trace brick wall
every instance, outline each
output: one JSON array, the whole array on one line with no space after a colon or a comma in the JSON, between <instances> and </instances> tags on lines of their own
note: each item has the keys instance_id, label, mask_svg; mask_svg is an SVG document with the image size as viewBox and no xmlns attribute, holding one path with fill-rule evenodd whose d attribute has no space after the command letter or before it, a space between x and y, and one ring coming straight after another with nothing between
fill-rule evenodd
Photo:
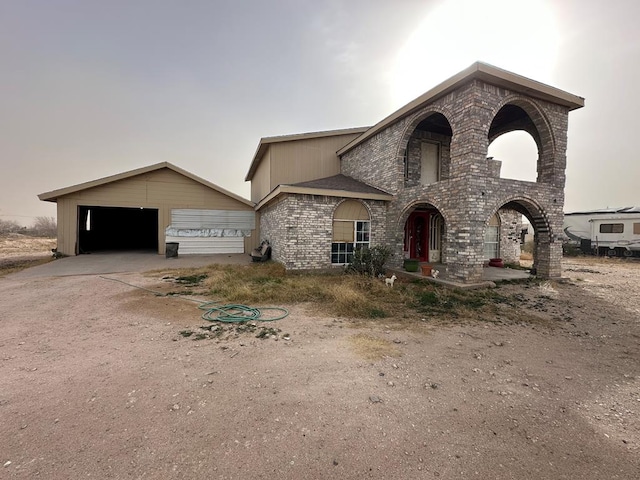
<instances>
[{"instance_id":1,"label":"brick wall","mask_svg":"<svg viewBox=\"0 0 640 480\"><path fill-rule=\"evenodd\" d=\"M262 237L270 241L272 248L272 259L284 264L286 268L292 270L326 268L331 267L331 253L333 213L344 198L326 196L287 194L261 210L260 225ZM387 214L385 201L363 201L369 212L371 223L371 233L370 242L371 246L384 244L386 240L386 226Z\"/></svg>"},{"instance_id":2,"label":"brick wall","mask_svg":"<svg viewBox=\"0 0 640 480\"><path fill-rule=\"evenodd\" d=\"M500 251L499 256L507 263L518 263L520 258L521 251L520 242L520 235L522 227L521 214L513 210L504 209L497 212L500 220Z\"/></svg>"},{"instance_id":3,"label":"brick wall","mask_svg":"<svg viewBox=\"0 0 640 480\"><path fill-rule=\"evenodd\" d=\"M568 109L477 80L474 80L393 124L342 156L342 170L345 174L397 195L387 209L386 243L393 250L392 265L400 267L402 260L404 223L416 205L433 205L440 211L445 219L445 237L443 241L443 260L446 264L447 276L466 282L478 281L482 275L484 230L489 218L504 205L515 203L527 212L536 232L535 266L541 277L560 277L562 212L564 201L566 138ZM537 183L496 178L496 165L487 161L489 129L496 114L507 104L517 105L527 112L537 129L539 151ZM441 181L427 186L420 186L415 162L416 128L421 121L434 113L442 113L448 120L454 135L448 145L449 151ZM404 155L409 159L409 180L404 181Z\"/></svg>"}]
</instances>

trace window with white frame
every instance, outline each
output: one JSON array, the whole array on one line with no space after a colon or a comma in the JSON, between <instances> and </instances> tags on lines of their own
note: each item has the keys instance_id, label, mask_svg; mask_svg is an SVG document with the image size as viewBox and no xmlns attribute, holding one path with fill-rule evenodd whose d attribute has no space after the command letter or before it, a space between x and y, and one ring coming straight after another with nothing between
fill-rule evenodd
<instances>
[{"instance_id":1,"label":"window with white frame","mask_svg":"<svg viewBox=\"0 0 640 480\"><path fill-rule=\"evenodd\" d=\"M500 223L497 213L491 219L485 230L484 247L484 259L487 260L499 257Z\"/></svg>"},{"instance_id":2,"label":"window with white frame","mask_svg":"<svg viewBox=\"0 0 640 480\"><path fill-rule=\"evenodd\" d=\"M334 213L331 253L331 263L335 265L345 265L352 262L354 252L364 247L368 247L370 240L370 232L371 224L368 211L364 205L360 202L355 200L347 200L341 204Z\"/></svg>"}]
</instances>

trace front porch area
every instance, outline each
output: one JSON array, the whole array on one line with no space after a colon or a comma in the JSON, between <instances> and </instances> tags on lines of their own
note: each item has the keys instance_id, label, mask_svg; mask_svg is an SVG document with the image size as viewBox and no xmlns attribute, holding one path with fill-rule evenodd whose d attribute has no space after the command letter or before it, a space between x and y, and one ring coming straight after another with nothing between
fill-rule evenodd
<instances>
[{"instance_id":1,"label":"front porch area","mask_svg":"<svg viewBox=\"0 0 640 480\"><path fill-rule=\"evenodd\" d=\"M420 269L416 272L410 272L400 268L391 268L387 269L387 275L395 274L399 278L403 278L409 280L421 279L453 288L468 289L489 288L494 287L496 282L504 281L529 279L533 277L528 271L509 268L505 268L486 266L483 269L482 279L474 283L463 283L446 277L446 266L439 263L429 263L433 269L439 272L437 278L423 275Z\"/></svg>"}]
</instances>

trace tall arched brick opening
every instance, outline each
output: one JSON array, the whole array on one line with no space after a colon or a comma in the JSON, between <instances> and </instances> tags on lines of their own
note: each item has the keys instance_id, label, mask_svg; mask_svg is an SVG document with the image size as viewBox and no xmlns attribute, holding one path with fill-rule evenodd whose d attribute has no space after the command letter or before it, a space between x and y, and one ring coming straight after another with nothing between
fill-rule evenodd
<instances>
[{"instance_id":1,"label":"tall arched brick opening","mask_svg":"<svg viewBox=\"0 0 640 480\"><path fill-rule=\"evenodd\" d=\"M553 129L542 109L534 100L515 95L506 98L494 109L488 133L488 145L503 134L519 130L529 133L538 147L537 174L537 183L557 184L558 180L556 173L559 169L563 171L565 166L564 160L557 157Z\"/></svg>"},{"instance_id":2,"label":"tall arched brick opening","mask_svg":"<svg viewBox=\"0 0 640 480\"><path fill-rule=\"evenodd\" d=\"M562 256L562 247L561 242L555 240L553 220L540 203L533 199L520 196L515 196L499 201L497 207L491 210L486 220L485 228L492 216L501 209L508 209L513 210L525 216L531 224L534 230L534 241L533 262L534 273L541 278L557 278L561 276L561 270L560 263Z\"/></svg>"}]
</instances>

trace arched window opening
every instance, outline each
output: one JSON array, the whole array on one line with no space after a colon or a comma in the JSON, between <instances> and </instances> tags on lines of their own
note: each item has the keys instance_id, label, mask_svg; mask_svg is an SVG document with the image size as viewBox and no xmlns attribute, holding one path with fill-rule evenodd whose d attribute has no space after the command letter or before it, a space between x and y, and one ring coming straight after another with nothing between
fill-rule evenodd
<instances>
[{"instance_id":1,"label":"arched window opening","mask_svg":"<svg viewBox=\"0 0 640 480\"><path fill-rule=\"evenodd\" d=\"M489 142L488 157L490 175L495 177L536 182L538 177L538 160L540 152L539 148L541 144L539 131L528 113L518 105L508 104L501 108L495 116L490 126L488 137Z\"/></svg>"},{"instance_id":2,"label":"arched window opening","mask_svg":"<svg viewBox=\"0 0 640 480\"><path fill-rule=\"evenodd\" d=\"M365 247L369 247L371 226L370 217L367 209L362 203L356 200L346 200L336 208L333 217L333 225L331 255L331 263L335 265L344 265L352 262L354 252Z\"/></svg>"},{"instance_id":3,"label":"arched window opening","mask_svg":"<svg viewBox=\"0 0 640 480\"><path fill-rule=\"evenodd\" d=\"M490 144L488 151L488 157L490 172L492 168L499 178L520 180L525 181L535 182L537 178L538 148L532 136L528 133L524 131L513 131L500 136Z\"/></svg>"},{"instance_id":4,"label":"arched window opening","mask_svg":"<svg viewBox=\"0 0 640 480\"><path fill-rule=\"evenodd\" d=\"M403 158L405 183L408 186L429 185L448 177L449 153L452 134L451 126L445 116L439 113L433 113L419 122L409 138L406 151Z\"/></svg>"}]
</instances>

